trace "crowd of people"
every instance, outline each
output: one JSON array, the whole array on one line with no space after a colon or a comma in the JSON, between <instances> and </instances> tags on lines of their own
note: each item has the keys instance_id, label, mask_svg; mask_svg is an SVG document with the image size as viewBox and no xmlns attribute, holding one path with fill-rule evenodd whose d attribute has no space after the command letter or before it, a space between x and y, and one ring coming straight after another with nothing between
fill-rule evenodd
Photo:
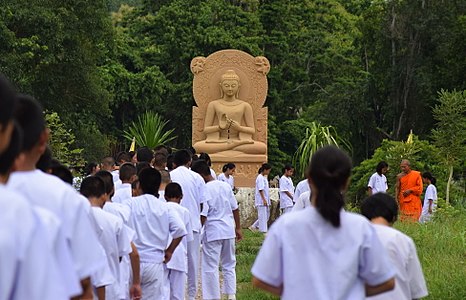
<instances>
[{"instance_id":1,"label":"crowd of people","mask_svg":"<svg viewBox=\"0 0 466 300\"><path fill-rule=\"evenodd\" d=\"M236 243L242 239L242 235L234 176L236 166L232 163L225 164L220 174L214 173L208 153L195 154L195 150L185 149L174 152L163 146L152 149L141 147L134 153L123 152L87 165L84 176L74 178L70 170L55 160L47 146L49 134L40 103L32 97L15 92L8 80L0 75L0 231L0 300L7 299L196 299L199 281L203 299L236 299ZM410 162L404 159L401 164L402 173L397 177L396 192L398 202L387 194L386 163L381 162L368 184L369 197L362 203L361 215L344 211L344 193L348 187L352 165L349 157L336 147L325 147L313 154L306 178L294 187L292 179L294 168L289 165L284 166L279 182L280 207L283 213L269 230L270 200L268 176L272 166L266 163L257 171L255 201L259 219L248 228L267 234L252 269L253 284L284 299L358 299L378 295L376 299L418 299L428 294L413 240L391 227L401 210L401 219L429 220L435 208L436 197L435 178L429 173L422 174L410 169ZM422 210L415 202L422 192L422 180L428 185ZM221 286L219 271L221 267L223 277Z\"/></svg>"}]
</instances>

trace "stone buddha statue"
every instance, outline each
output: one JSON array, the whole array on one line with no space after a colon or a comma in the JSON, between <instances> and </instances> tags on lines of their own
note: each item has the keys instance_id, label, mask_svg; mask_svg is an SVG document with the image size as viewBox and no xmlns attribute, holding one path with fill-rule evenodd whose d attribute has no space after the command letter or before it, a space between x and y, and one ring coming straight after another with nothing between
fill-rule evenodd
<instances>
[{"instance_id":1,"label":"stone buddha statue","mask_svg":"<svg viewBox=\"0 0 466 300\"><path fill-rule=\"evenodd\" d=\"M212 101L208 104L204 121L204 132L206 139L198 142L193 145L197 152L206 152L210 154L220 153L226 151L234 150L234 152L226 152L225 155L246 154L266 154L267 149L265 143L253 140L253 136L256 130L254 120L253 110L251 106L248 102L238 99L239 91L241 85L239 76L232 70L228 70L221 76L220 85L222 98Z\"/></svg>"}]
</instances>

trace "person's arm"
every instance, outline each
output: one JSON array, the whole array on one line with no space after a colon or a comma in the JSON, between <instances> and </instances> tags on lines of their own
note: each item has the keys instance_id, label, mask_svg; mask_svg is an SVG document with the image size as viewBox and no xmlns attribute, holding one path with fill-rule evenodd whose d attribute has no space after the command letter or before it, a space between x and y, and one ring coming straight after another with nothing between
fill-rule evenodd
<instances>
[{"instance_id":1,"label":"person's arm","mask_svg":"<svg viewBox=\"0 0 466 300\"><path fill-rule=\"evenodd\" d=\"M288 191L284 191L285 194L291 199L293 199L293 195Z\"/></svg>"},{"instance_id":2,"label":"person's arm","mask_svg":"<svg viewBox=\"0 0 466 300\"><path fill-rule=\"evenodd\" d=\"M242 234L240 222L239 209L235 209L234 211L233 209L233 214L235 222L235 228L236 240L237 242L241 241L243 237Z\"/></svg>"},{"instance_id":3,"label":"person's arm","mask_svg":"<svg viewBox=\"0 0 466 300\"><path fill-rule=\"evenodd\" d=\"M106 295L105 290L105 286L101 286L101 287L96 288L96 292L98 300L105 300Z\"/></svg>"},{"instance_id":4,"label":"person's arm","mask_svg":"<svg viewBox=\"0 0 466 300\"><path fill-rule=\"evenodd\" d=\"M252 281L253 286L257 288L261 289L270 293L277 296L281 296L281 295L283 292L283 286L278 287L268 284L253 276Z\"/></svg>"},{"instance_id":5,"label":"person's arm","mask_svg":"<svg viewBox=\"0 0 466 300\"><path fill-rule=\"evenodd\" d=\"M207 217L203 215L200 216L201 222L201 226L204 226L207 219Z\"/></svg>"},{"instance_id":6,"label":"person's arm","mask_svg":"<svg viewBox=\"0 0 466 300\"><path fill-rule=\"evenodd\" d=\"M264 206L265 206L269 205L267 203L267 198L266 200L264 190L259 190L260 195Z\"/></svg>"},{"instance_id":7,"label":"person's arm","mask_svg":"<svg viewBox=\"0 0 466 300\"><path fill-rule=\"evenodd\" d=\"M386 292L394 289L395 285L395 281L394 277L393 277L388 280L380 284L375 286L371 286L367 284L365 286L366 297L372 296Z\"/></svg>"},{"instance_id":8,"label":"person's arm","mask_svg":"<svg viewBox=\"0 0 466 300\"><path fill-rule=\"evenodd\" d=\"M221 129L219 125L213 125L215 116L216 115L215 112L214 103L212 102L210 102L207 108L205 117L204 128L204 133L206 133L206 134L220 131Z\"/></svg>"},{"instance_id":9,"label":"person's arm","mask_svg":"<svg viewBox=\"0 0 466 300\"><path fill-rule=\"evenodd\" d=\"M433 200L432 199L428 199L429 202L428 211L429 214L432 214L432 208Z\"/></svg>"},{"instance_id":10,"label":"person's arm","mask_svg":"<svg viewBox=\"0 0 466 300\"><path fill-rule=\"evenodd\" d=\"M83 291L81 295L74 297L72 297L72 300L88 299L92 299L93 298L92 287L90 277L88 277L83 279L79 282L81 283L82 291Z\"/></svg>"},{"instance_id":11,"label":"person's arm","mask_svg":"<svg viewBox=\"0 0 466 300\"><path fill-rule=\"evenodd\" d=\"M416 196L420 196L421 195L423 191L423 187L422 178L419 172L416 179L416 185L412 188L411 189L412 193Z\"/></svg>"},{"instance_id":12,"label":"person's arm","mask_svg":"<svg viewBox=\"0 0 466 300\"><path fill-rule=\"evenodd\" d=\"M395 200L397 200L398 205L400 200L399 198L401 185L401 180L402 174L398 174L396 178L395 191Z\"/></svg>"},{"instance_id":13,"label":"person's arm","mask_svg":"<svg viewBox=\"0 0 466 300\"><path fill-rule=\"evenodd\" d=\"M129 255L131 263L131 267L133 276L133 282L131 287L130 288L130 298L133 299L138 299L142 297L142 290L140 284L140 259L139 254L134 244L131 241L131 245L132 251Z\"/></svg>"},{"instance_id":14,"label":"person's arm","mask_svg":"<svg viewBox=\"0 0 466 300\"><path fill-rule=\"evenodd\" d=\"M176 247L178 246L182 239L182 237L178 237L178 238L173 239L169 246L165 251L165 256L164 263L168 263L170 261L174 251L175 251Z\"/></svg>"},{"instance_id":15,"label":"person's arm","mask_svg":"<svg viewBox=\"0 0 466 300\"><path fill-rule=\"evenodd\" d=\"M372 194L372 189L370 186L367 188L367 192L368 196L371 196Z\"/></svg>"}]
</instances>

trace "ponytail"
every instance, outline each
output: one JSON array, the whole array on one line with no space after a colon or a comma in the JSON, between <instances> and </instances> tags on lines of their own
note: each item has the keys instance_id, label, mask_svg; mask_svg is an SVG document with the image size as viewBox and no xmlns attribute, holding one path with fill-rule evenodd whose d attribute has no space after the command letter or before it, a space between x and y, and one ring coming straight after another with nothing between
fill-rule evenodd
<instances>
[{"instance_id":1,"label":"ponytail","mask_svg":"<svg viewBox=\"0 0 466 300\"><path fill-rule=\"evenodd\" d=\"M422 177L430 180L431 184L435 185L436 183L436 178L429 172L424 172L423 174L422 172Z\"/></svg>"},{"instance_id":2,"label":"ponytail","mask_svg":"<svg viewBox=\"0 0 466 300\"><path fill-rule=\"evenodd\" d=\"M265 163L259 168L258 173L259 174L261 174L264 170L268 170L271 169L271 165L267 163Z\"/></svg>"},{"instance_id":3,"label":"ponytail","mask_svg":"<svg viewBox=\"0 0 466 300\"><path fill-rule=\"evenodd\" d=\"M309 169L309 176L316 188L316 208L323 218L331 223L335 227L340 227L340 212L344 205L344 198L341 192L345 187L351 172L351 161L347 154L334 146L327 146L318 150L312 157Z\"/></svg>"}]
</instances>

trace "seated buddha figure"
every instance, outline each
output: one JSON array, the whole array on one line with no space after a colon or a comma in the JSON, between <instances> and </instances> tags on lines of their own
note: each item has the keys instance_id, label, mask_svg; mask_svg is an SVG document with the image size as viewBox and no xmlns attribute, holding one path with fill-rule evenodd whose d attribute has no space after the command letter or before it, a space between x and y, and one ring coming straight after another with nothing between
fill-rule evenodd
<instances>
[{"instance_id":1,"label":"seated buddha figure","mask_svg":"<svg viewBox=\"0 0 466 300\"><path fill-rule=\"evenodd\" d=\"M210 154L218 153L224 151L233 150L247 154L266 154L266 146L263 142L254 141L252 137L255 132L255 125L252 107L248 102L238 99L240 84L240 77L232 70L227 70L221 77L220 85L222 98L209 102L205 115L204 130L207 139L198 142L193 145L197 152L206 152Z\"/></svg>"}]
</instances>

